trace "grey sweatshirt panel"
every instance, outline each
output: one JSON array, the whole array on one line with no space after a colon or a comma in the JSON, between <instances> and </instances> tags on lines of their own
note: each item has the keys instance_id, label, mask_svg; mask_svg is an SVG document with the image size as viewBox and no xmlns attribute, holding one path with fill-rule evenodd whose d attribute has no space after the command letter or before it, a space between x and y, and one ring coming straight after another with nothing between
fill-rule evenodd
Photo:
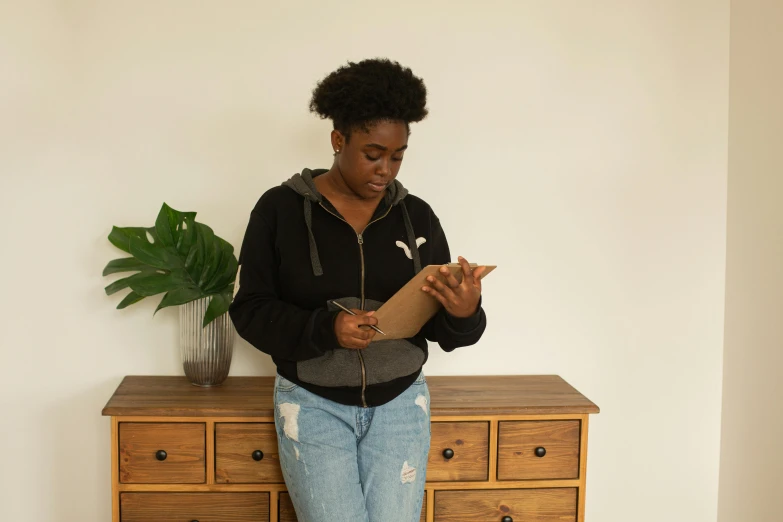
<instances>
[{"instance_id":1,"label":"grey sweatshirt panel","mask_svg":"<svg viewBox=\"0 0 783 522\"><path fill-rule=\"evenodd\" d=\"M425 357L422 349L405 339L399 339L383 340L383 335L376 333L374 340L362 353L366 371L366 384L369 385L387 382L397 378L409 375L422 367ZM365 310L377 310L382 306L383 302L365 299Z\"/></svg>"},{"instance_id":2,"label":"grey sweatshirt panel","mask_svg":"<svg viewBox=\"0 0 783 522\"><path fill-rule=\"evenodd\" d=\"M297 363L297 377L303 381L316 385L328 387L362 386L362 373L359 352L361 351L365 367L366 385L378 384L409 375L419 369L424 362L425 355L421 348L404 339L374 341L366 349L362 350L340 348L327 353L320 357ZM362 303L359 298L349 297L335 300L348 308L358 309ZM365 310L378 310L383 303L371 300L365 300ZM327 309L335 311L340 309L330 303ZM381 334L376 334L377 338L382 338Z\"/></svg>"},{"instance_id":3,"label":"grey sweatshirt panel","mask_svg":"<svg viewBox=\"0 0 783 522\"><path fill-rule=\"evenodd\" d=\"M351 386L362 386L362 372L357 350L339 348L328 352L318 358L297 362L297 377L301 380L315 385L328 387ZM359 298L350 297L335 300L347 308L359 308L361 302ZM328 302L327 310L336 312L340 308Z\"/></svg>"}]
</instances>

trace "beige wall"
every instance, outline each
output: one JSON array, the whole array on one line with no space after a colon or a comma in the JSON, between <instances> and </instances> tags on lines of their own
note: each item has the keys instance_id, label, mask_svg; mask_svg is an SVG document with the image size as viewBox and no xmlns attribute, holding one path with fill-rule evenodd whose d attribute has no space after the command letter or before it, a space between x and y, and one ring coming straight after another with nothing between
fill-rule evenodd
<instances>
[{"instance_id":1,"label":"beige wall","mask_svg":"<svg viewBox=\"0 0 783 522\"><path fill-rule=\"evenodd\" d=\"M180 374L175 309L151 317L158 300L148 300L123 311L113 310L120 297L103 295L102 266L121 254L105 240L111 225L151 225L162 201L192 211L238 248L251 207L262 192L303 167L329 164L328 124L306 113L308 95L316 80L348 59L386 54L411 66L426 80L430 93L431 118L415 127L400 179L437 209L456 255L501 266L485 283L489 328L481 345L447 354L435 349L426 369L429 374L559 373L603 408L591 423L587 510L588 522L716 521L722 366L725 253L729 6L726 0L399 1L391 3L296 1L8 0L0 3L0 264L0 346L2 350L0 456L0 520L18 522L105 522L109 516L109 425L99 411L125 374ZM272 374L273 368L267 357L238 341L232 374Z\"/></svg>"},{"instance_id":2,"label":"beige wall","mask_svg":"<svg viewBox=\"0 0 783 522\"><path fill-rule=\"evenodd\" d=\"M731 9L730 130L729 144L727 261L723 405L719 508L719 522L777 522L781 521L780 473L783 468L783 288L783 31L783 4L778 0L732 1Z\"/></svg>"}]
</instances>

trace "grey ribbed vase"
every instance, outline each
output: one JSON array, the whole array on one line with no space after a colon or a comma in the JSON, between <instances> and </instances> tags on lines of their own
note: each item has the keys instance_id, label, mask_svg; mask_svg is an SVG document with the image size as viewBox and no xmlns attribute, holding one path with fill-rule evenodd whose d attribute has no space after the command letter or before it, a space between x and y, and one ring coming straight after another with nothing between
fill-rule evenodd
<instances>
[{"instance_id":1,"label":"grey ribbed vase","mask_svg":"<svg viewBox=\"0 0 783 522\"><path fill-rule=\"evenodd\" d=\"M193 385L206 387L219 385L227 378L232 360L235 329L228 313L221 315L202 329L203 319L209 303L209 298L203 298L179 306L180 324L180 339L181 351L185 375Z\"/></svg>"}]
</instances>

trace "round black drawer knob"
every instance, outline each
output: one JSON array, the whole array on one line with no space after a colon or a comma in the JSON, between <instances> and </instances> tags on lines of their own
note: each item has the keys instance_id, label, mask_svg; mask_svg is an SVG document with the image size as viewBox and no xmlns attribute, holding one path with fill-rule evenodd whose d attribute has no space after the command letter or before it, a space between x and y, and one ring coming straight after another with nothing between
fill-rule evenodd
<instances>
[{"instance_id":1,"label":"round black drawer knob","mask_svg":"<svg viewBox=\"0 0 783 522\"><path fill-rule=\"evenodd\" d=\"M513 522L513 521L512 517L508 516L504 516L502 519L502 522Z\"/></svg>"},{"instance_id":2,"label":"round black drawer knob","mask_svg":"<svg viewBox=\"0 0 783 522\"><path fill-rule=\"evenodd\" d=\"M535 450L535 455L540 458L544 457L546 454L546 449L543 447L537 447Z\"/></svg>"},{"instance_id":3,"label":"round black drawer knob","mask_svg":"<svg viewBox=\"0 0 783 522\"><path fill-rule=\"evenodd\" d=\"M156 459L160 461L164 461L167 457L167 452L163 450L158 450L155 455Z\"/></svg>"},{"instance_id":4,"label":"round black drawer knob","mask_svg":"<svg viewBox=\"0 0 783 522\"><path fill-rule=\"evenodd\" d=\"M252 458L256 461L260 461L263 459L264 455L262 451L260 450L255 450L252 454Z\"/></svg>"},{"instance_id":5,"label":"round black drawer knob","mask_svg":"<svg viewBox=\"0 0 783 522\"><path fill-rule=\"evenodd\" d=\"M452 449L448 448L444 450L442 454L444 458L449 459L453 458L454 456L454 452Z\"/></svg>"}]
</instances>

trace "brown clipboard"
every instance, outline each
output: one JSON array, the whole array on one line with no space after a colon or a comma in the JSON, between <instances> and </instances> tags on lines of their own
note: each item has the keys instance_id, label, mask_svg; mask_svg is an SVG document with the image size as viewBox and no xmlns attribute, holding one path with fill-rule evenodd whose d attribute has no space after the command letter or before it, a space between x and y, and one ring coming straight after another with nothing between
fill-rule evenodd
<instances>
[{"instance_id":1,"label":"brown clipboard","mask_svg":"<svg viewBox=\"0 0 783 522\"><path fill-rule=\"evenodd\" d=\"M378 320L378 326L386 335L376 335L372 341L410 338L417 334L421 329L442 307L438 300L422 290L423 286L428 285L427 277L434 276L445 282L444 276L438 272L442 266L446 266L458 281L462 281L463 272L460 263L452 263L446 265L427 265L377 310L374 315ZM481 276L481 280L496 268L496 265L486 265L470 264L471 268L487 267Z\"/></svg>"}]
</instances>

